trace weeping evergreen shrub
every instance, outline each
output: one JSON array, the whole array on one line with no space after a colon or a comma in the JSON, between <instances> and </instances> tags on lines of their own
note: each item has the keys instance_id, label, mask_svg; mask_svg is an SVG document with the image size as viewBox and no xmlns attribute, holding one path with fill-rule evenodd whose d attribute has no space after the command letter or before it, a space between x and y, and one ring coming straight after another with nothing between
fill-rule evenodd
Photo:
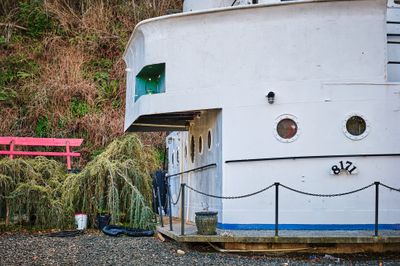
<instances>
[{"instance_id":1,"label":"weeping evergreen shrub","mask_svg":"<svg viewBox=\"0 0 400 266\"><path fill-rule=\"evenodd\" d=\"M26 160L19 158L11 160L7 158L0 160L0 217L5 218L5 225L14 224L28 224L32 226L41 227L64 227L65 221L62 217L64 213L64 208L61 201L61 190L62 183L65 179L65 169L61 163L42 157L37 157L33 159Z\"/></svg>"},{"instance_id":2,"label":"weeping evergreen shrub","mask_svg":"<svg viewBox=\"0 0 400 266\"><path fill-rule=\"evenodd\" d=\"M62 199L68 213L81 212L88 214L93 225L96 214L105 212L111 214L111 223L116 224L122 223L136 228L149 229L154 227L153 214L151 207L152 201L152 185L151 174L156 168L156 157L154 151L148 147L144 147L137 136L133 134L129 134L111 143L104 152L99 155L92 161L78 174L72 174L68 176L63 185L62 191L63 191Z\"/></svg>"},{"instance_id":3,"label":"weeping evergreen shrub","mask_svg":"<svg viewBox=\"0 0 400 266\"><path fill-rule=\"evenodd\" d=\"M152 204L152 185L151 174L156 168L156 157L154 151L148 147L144 147L136 135L130 134L112 142L104 152L99 155L92 161L78 174L66 174L65 165L56 161L41 157L33 159L23 159L19 158L12 160L5 158L0 161L0 218L5 220L5 224L28 224L32 226L44 228L57 228L72 227L74 220L74 213L79 212L87 213L93 226L96 214L106 212L111 214L113 224L123 223L136 228L149 229L154 227Z\"/></svg>"}]
</instances>

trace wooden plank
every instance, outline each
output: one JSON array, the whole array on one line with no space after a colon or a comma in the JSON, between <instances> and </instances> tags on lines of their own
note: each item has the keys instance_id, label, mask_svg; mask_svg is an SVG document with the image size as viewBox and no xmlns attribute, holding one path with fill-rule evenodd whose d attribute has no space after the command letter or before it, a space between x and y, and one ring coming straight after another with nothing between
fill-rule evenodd
<instances>
[{"instance_id":1,"label":"wooden plank","mask_svg":"<svg viewBox=\"0 0 400 266\"><path fill-rule=\"evenodd\" d=\"M392 61L400 62L400 44L388 44L388 60L389 62Z\"/></svg>"},{"instance_id":2,"label":"wooden plank","mask_svg":"<svg viewBox=\"0 0 400 266\"><path fill-rule=\"evenodd\" d=\"M68 152L45 152L27 151L10 151L0 150L0 155L9 155L14 154L12 155L27 156L48 156L63 157L70 156L75 157L79 157L80 155L80 153L74 152L66 153Z\"/></svg>"},{"instance_id":3,"label":"wooden plank","mask_svg":"<svg viewBox=\"0 0 400 266\"><path fill-rule=\"evenodd\" d=\"M398 23L388 23L387 26L387 33L390 34L400 34L400 22Z\"/></svg>"},{"instance_id":4,"label":"wooden plank","mask_svg":"<svg viewBox=\"0 0 400 266\"><path fill-rule=\"evenodd\" d=\"M400 64L388 64L387 67L387 77L389 82L399 82L400 80Z\"/></svg>"},{"instance_id":5,"label":"wooden plank","mask_svg":"<svg viewBox=\"0 0 400 266\"><path fill-rule=\"evenodd\" d=\"M0 137L0 145L10 145L11 141L13 141L15 146L19 145L24 146L66 146L68 141L70 147L78 147L82 145L83 139L72 139L50 138L43 138L21 137Z\"/></svg>"},{"instance_id":6,"label":"wooden plank","mask_svg":"<svg viewBox=\"0 0 400 266\"><path fill-rule=\"evenodd\" d=\"M387 38L387 42L389 43L393 42L400 43L400 36L394 36L388 35Z\"/></svg>"},{"instance_id":7,"label":"wooden plank","mask_svg":"<svg viewBox=\"0 0 400 266\"><path fill-rule=\"evenodd\" d=\"M389 21L400 22L400 8L388 8L387 11L387 21Z\"/></svg>"}]
</instances>

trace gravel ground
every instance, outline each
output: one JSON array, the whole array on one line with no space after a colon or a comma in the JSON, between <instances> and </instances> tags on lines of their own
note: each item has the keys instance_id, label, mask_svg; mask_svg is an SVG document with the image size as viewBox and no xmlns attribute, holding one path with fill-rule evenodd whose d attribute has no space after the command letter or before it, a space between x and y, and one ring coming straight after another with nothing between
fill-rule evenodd
<instances>
[{"instance_id":1,"label":"gravel ground","mask_svg":"<svg viewBox=\"0 0 400 266\"><path fill-rule=\"evenodd\" d=\"M287 255L274 256L270 255L244 255L219 253L205 246L192 246L182 245L173 241L162 242L155 238L148 238L110 237L93 232L70 238L51 237L32 234L6 234L0 235L0 265L141 265L247 265L375 265L400 265L400 254L390 254L378 255L370 254L338 256L331 257L323 254ZM182 250L186 254L178 254L177 250Z\"/></svg>"}]
</instances>

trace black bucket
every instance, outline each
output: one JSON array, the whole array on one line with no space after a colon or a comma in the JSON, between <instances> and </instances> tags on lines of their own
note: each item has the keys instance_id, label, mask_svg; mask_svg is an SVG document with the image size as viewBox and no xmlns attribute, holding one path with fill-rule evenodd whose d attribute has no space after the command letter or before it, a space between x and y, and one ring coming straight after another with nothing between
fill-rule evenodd
<instances>
[{"instance_id":1,"label":"black bucket","mask_svg":"<svg viewBox=\"0 0 400 266\"><path fill-rule=\"evenodd\" d=\"M111 219L111 215L107 215L109 214L105 215L97 215L96 218L96 224L98 229L101 230L106 226L109 225Z\"/></svg>"}]
</instances>

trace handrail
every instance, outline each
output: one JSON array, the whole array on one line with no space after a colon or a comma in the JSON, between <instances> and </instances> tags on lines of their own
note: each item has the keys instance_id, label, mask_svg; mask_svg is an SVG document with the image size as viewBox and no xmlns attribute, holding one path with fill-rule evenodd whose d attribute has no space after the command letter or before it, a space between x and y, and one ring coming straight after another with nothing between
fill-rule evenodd
<instances>
[{"instance_id":1,"label":"handrail","mask_svg":"<svg viewBox=\"0 0 400 266\"><path fill-rule=\"evenodd\" d=\"M180 175L187 173L201 170L206 169L212 167L216 167L217 165L216 163L212 163L212 164L205 165L197 168L195 168L181 172L174 174L164 176L167 178Z\"/></svg>"},{"instance_id":2,"label":"handrail","mask_svg":"<svg viewBox=\"0 0 400 266\"><path fill-rule=\"evenodd\" d=\"M71 157L79 157L81 153L71 151L71 147L78 147L82 145L83 139L73 139L51 138L44 138L22 137L0 137L0 145L4 145L9 146L9 150L0 150L0 155L8 155L11 161L16 156L48 156L65 157L68 171L72 170L71 169ZM34 151L23 151L15 150L16 146L22 146L31 147L35 146L52 147L65 147L65 152Z\"/></svg>"},{"instance_id":3,"label":"handrail","mask_svg":"<svg viewBox=\"0 0 400 266\"><path fill-rule=\"evenodd\" d=\"M269 161L282 160L286 160L307 159L313 159L334 158L339 158L366 157L383 157L400 156L400 153L389 153L385 154L384 153L380 154L343 154L323 155L319 155L301 156L279 157L254 158L243 159L231 160L226 160L225 163L231 163L250 162Z\"/></svg>"}]
</instances>

